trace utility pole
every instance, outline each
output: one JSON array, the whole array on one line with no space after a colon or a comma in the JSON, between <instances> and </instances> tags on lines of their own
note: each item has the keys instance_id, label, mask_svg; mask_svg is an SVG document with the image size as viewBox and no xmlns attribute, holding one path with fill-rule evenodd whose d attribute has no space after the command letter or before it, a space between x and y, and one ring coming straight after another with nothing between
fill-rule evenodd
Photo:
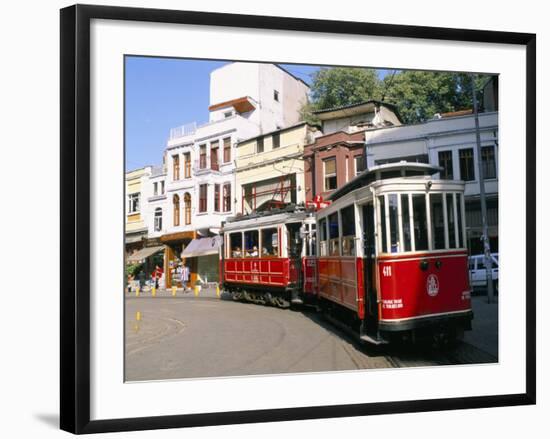
<instances>
[{"instance_id":1,"label":"utility pole","mask_svg":"<svg viewBox=\"0 0 550 439\"><path fill-rule=\"evenodd\" d=\"M487 294L487 302L491 304L494 300L494 293L492 275L492 261L488 230L487 212L484 180L485 176L483 170L480 133L477 100L475 86L475 74L470 74L471 84L476 133L476 145L478 161L478 171L480 192L480 196L482 223L482 237L484 248L484 256L486 272Z\"/></svg>"}]
</instances>

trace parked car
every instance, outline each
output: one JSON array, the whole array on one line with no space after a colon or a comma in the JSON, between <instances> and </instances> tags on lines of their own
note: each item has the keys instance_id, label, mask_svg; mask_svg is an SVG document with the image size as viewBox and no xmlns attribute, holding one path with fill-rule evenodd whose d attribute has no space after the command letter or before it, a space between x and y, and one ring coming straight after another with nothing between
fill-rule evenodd
<instances>
[{"instance_id":1,"label":"parked car","mask_svg":"<svg viewBox=\"0 0 550 439\"><path fill-rule=\"evenodd\" d=\"M485 255L480 254L478 255L473 255L469 257L469 262L470 284L473 289L479 288L482 289L487 289L487 279L485 261ZM499 268L498 253L491 253L492 267L492 277L495 288L495 292L498 291L498 270Z\"/></svg>"}]
</instances>

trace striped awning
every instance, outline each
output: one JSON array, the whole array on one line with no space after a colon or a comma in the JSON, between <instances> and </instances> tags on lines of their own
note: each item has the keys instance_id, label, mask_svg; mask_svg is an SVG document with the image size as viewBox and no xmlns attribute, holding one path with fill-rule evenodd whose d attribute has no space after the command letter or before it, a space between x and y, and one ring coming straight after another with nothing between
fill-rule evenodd
<instances>
[{"instance_id":1,"label":"striped awning","mask_svg":"<svg viewBox=\"0 0 550 439\"><path fill-rule=\"evenodd\" d=\"M146 247L139 250L127 258L127 263L137 263L143 261L149 257L159 252L164 250L165 246L155 246L153 247Z\"/></svg>"},{"instance_id":2,"label":"striped awning","mask_svg":"<svg viewBox=\"0 0 550 439\"><path fill-rule=\"evenodd\" d=\"M214 237L208 237L197 239L192 240L188 246L182 251L181 256L182 258L186 258L202 256L217 254L219 250L221 239L218 235Z\"/></svg>"}]
</instances>

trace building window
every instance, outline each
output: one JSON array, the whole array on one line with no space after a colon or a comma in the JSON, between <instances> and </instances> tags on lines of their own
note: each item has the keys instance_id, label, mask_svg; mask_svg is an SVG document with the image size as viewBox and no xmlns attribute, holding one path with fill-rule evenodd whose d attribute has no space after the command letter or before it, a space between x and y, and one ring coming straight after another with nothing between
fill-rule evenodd
<instances>
[{"instance_id":1,"label":"building window","mask_svg":"<svg viewBox=\"0 0 550 439\"><path fill-rule=\"evenodd\" d=\"M272 139L273 145L273 149L281 147L280 146L280 133L275 133L277 134L273 134Z\"/></svg>"},{"instance_id":2,"label":"building window","mask_svg":"<svg viewBox=\"0 0 550 439\"><path fill-rule=\"evenodd\" d=\"M133 214L131 213L136 213L140 211L140 193L134 193L128 195L128 213Z\"/></svg>"},{"instance_id":3,"label":"building window","mask_svg":"<svg viewBox=\"0 0 550 439\"><path fill-rule=\"evenodd\" d=\"M279 92L276 90L274 90L273 93L273 99L278 102L279 102Z\"/></svg>"},{"instance_id":4,"label":"building window","mask_svg":"<svg viewBox=\"0 0 550 439\"><path fill-rule=\"evenodd\" d=\"M187 225L191 224L191 197L189 193L185 193L184 196L184 208L185 224Z\"/></svg>"},{"instance_id":5,"label":"building window","mask_svg":"<svg viewBox=\"0 0 550 439\"><path fill-rule=\"evenodd\" d=\"M363 172L365 169L365 164L364 157L361 153L361 155L357 155L354 157L355 167L355 174L356 176Z\"/></svg>"},{"instance_id":6,"label":"building window","mask_svg":"<svg viewBox=\"0 0 550 439\"><path fill-rule=\"evenodd\" d=\"M207 184L201 184L199 187L199 212L202 213L207 211Z\"/></svg>"},{"instance_id":7,"label":"building window","mask_svg":"<svg viewBox=\"0 0 550 439\"><path fill-rule=\"evenodd\" d=\"M180 179L180 164L179 155L175 155L172 157L173 161L173 181L174 179L176 181Z\"/></svg>"},{"instance_id":8,"label":"building window","mask_svg":"<svg viewBox=\"0 0 550 439\"><path fill-rule=\"evenodd\" d=\"M231 209L231 183L225 183L223 187L223 211L228 213Z\"/></svg>"},{"instance_id":9,"label":"building window","mask_svg":"<svg viewBox=\"0 0 550 439\"><path fill-rule=\"evenodd\" d=\"M174 193L173 200L173 222L174 226L179 226L180 224L180 200L178 195Z\"/></svg>"},{"instance_id":10,"label":"building window","mask_svg":"<svg viewBox=\"0 0 550 439\"><path fill-rule=\"evenodd\" d=\"M160 183L161 192L162 196L165 192L165 182L163 179Z\"/></svg>"},{"instance_id":11,"label":"building window","mask_svg":"<svg viewBox=\"0 0 550 439\"><path fill-rule=\"evenodd\" d=\"M158 194L158 182L154 182L153 184L153 188L154 196L157 196Z\"/></svg>"},{"instance_id":12,"label":"building window","mask_svg":"<svg viewBox=\"0 0 550 439\"><path fill-rule=\"evenodd\" d=\"M336 158L332 158L324 161L324 190L326 191L333 190L337 188L336 164Z\"/></svg>"},{"instance_id":13,"label":"building window","mask_svg":"<svg viewBox=\"0 0 550 439\"><path fill-rule=\"evenodd\" d=\"M492 146L486 146L481 148L482 164L483 173L484 179L492 179L496 178L496 167L494 147Z\"/></svg>"},{"instance_id":14,"label":"building window","mask_svg":"<svg viewBox=\"0 0 550 439\"><path fill-rule=\"evenodd\" d=\"M264 152L264 141L263 137L257 139L257 153L261 153Z\"/></svg>"},{"instance_id":15,"label":"building window","mask_svg":"<svg viewBox=\"0 0 550 439\"><path fill-rule=\"evenodd\" d=\"M201 169L205 169L207 164L207 158L206 149L206 145L200 145L199 149L200 151L199 168Z\"/></svg>"},{"instance_id":16,"label":"building window","mask_svg":"<svg viewBox=\"0 0 550 439\"><path fill-rule=\"evenodd\" d=\"M440 173L440 177L443 179L448 179L453 180L453 170L452 151L439 151L438 156L439 165L444 169Z\"/></svg>"},{"instance_id":17,"label":"building window","mask_svg":"<svg viewBox=\"0 0 550 439\"><path fill-rule=\"evenodd\" d=\"M155 209L154 222L154 230L157 231L157 232L162 230L162 210L161 208L157 208Z\"/></svg>"},{"instance_id":18,"label":"building window","mask_svg":"<svg viewBox=\"0 0 550 439\"><path fill-rule=\"evenodd\" d=\"M188 152L184 154L184 178L190 178L191 176L191 156L190 152Z\"/></svg>"},{"instance_id":19,"label":"building window","mask_svg":"<svg viewBox=\"0 0 550 439\"><path fill-rule=\"evenodd\" d=\"M233 114L233 112L232 111L228 111L224 113L224 118L228 118L232 116Z\"/></svg>"},{"instance_id":20,"label":"building window","mask_svg":"<svg viewBox=\"0 0 550 439\"><path fill-rule=\"evenodd\" d=\"M210 154L211 168L213 170L219 170L219 160L218 162L219 153L218 155L219 149L219 143L220 142L216 141L211 143L211 156Z\"/></svg>"},{"instance_id":21,"label":"building window","mask_svg":"<svg viewBox=\"0 0 550 439\"><path fill-rule=\"evenodd\" d=\"M223 138L224 158L224 163L230 162L231 160L231 138L225 138L224 140Z\"/></svg>"},{"instance_id":22,"label":"building window","mask_svg":"<svg viewBox=\"0 0 550 439\"><path fill-rule=\"evenodd\" d=\"M214 210L215 212L219 212L220 210L220 186L219 184L215 184L214 187Z\"/></svg>"},{"instance_id":23,"label":"building window","mask_svg":"<svg viewBox=\"0 0 550 439\"><path fill-rule=\"evenodd\" d=\"M461 179L465 181L471 181L475 179L474 168L473 148L469 148L467 149L463 149L459 150L459 154L460 168Z\"/></svg>"}]
</instances>

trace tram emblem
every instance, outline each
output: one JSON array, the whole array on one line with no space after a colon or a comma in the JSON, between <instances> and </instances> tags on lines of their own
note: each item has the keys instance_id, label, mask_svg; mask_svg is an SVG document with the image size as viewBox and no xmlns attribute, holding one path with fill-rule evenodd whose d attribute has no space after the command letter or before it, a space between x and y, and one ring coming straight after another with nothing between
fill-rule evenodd
<instances>
[{"instance_id":1,"label":"tram emblem","mask_svg":"<svg viewBox=\"0 0 550 439\"><path fill-rule=\"evenodd\" d=\"M438 277L434 274L430 274L427 279L427 292L429 296L434 297L438 294L439 290L439 284Z\"/></svg>"}]
</instances>

